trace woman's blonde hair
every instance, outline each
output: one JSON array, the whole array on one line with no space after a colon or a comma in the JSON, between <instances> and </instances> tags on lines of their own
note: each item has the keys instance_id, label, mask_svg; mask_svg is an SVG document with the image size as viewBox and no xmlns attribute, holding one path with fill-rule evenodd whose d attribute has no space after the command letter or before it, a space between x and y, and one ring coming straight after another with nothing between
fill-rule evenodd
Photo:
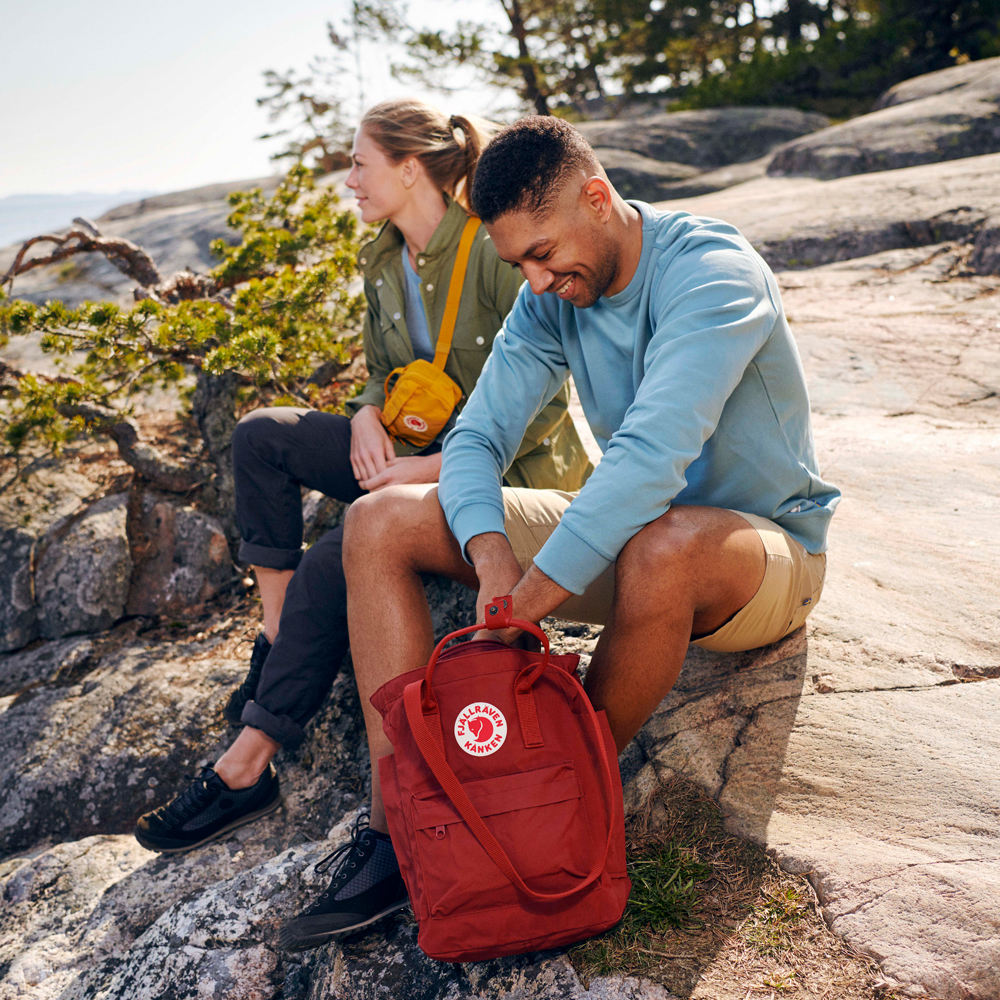
<instances>
[{"instance_id":1,"label":"woman's blonde hair","mask_svg":"<svg viewBox=\"0 0 1000 1000\"><path fill-rule=\"evenodd\" d=\"M364 114L359 127L396 163L412 156L420 161L435 184L470 210L469 195L477 162L483 149L499 126L478 117L455 115L449 117L432 105L416 99L398 99L379 103Z\"/></svg>"}]
</instances>

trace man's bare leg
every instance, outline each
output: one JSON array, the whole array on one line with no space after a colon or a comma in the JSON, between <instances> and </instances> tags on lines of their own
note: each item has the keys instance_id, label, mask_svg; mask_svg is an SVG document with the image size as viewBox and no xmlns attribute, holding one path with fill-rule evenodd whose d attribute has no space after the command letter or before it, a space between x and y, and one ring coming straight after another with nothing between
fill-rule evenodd
<instances>
[{"instance_id":1,"label":"man's bare leg","mask_svg":"<svg viewBox=\"0 0 1000 1000\"><path fill-rule=\"evenodd\" d=\"M753 598L763 577L766 559L760 537L744 518L722 509L678 506L643 529L625 546L616 563L616 601L588 671L587 690L596 707L604 709L620 752L674 685L692 635L708 634L724 624ZM447 526L433 487L398 487L361 500L352 507L345 531L345 568L348 580L348 616L356 675L366 719L374 773L378 758L392 752L377 711L370 704L370 695L392 677L425 664L433 645L430 616L419 573L436 572L477 588L479 579L464 560ZM373 773L372 826L387 833L377 774Z\"/></svg>"},{"instance_id":2,"label":"man's bare leg","mask_svg":"<svg viewBox=\"0 0 1000 1000\"><path fill-rule=\"evenodd\" d=\"M619 754L671 689L680 671L691 637L710 634L739 612L756 594L764 575L766 556L759 535L745 519L725 509L678 505L637 533L624 548L616 561L615 596L612 612L599 640L587 674L586 690L596 708L605 710Z\"/></svg>"},{"instance_id":3,"label":"man's bare leg","mask_svg":"<svg viewBox=\"0 0 1000 1000\"><path fill-rule=\"evenodd\" d=\"M419 574L423 571L445 575L474 589L479 585L475 572L464 560L437 499L436 486L398 486L364 496L351 506L345 523L344 558L348 597L348 620L354 668L367 729L372 765L372 795L371 828L388 833L378 778L377 759L392 752L392 746L384 734L379 713L370 703L371 695L389 679L426 664L433 647L433 633L429 608Z\"/></svg>"}]
</instances>

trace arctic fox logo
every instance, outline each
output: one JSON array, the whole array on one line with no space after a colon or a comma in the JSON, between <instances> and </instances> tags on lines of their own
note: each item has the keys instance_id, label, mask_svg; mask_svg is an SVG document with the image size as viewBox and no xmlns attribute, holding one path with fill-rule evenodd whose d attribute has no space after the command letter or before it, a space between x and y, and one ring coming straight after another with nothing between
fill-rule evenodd
<instances>
[{"instance_id":1,"label":"arctic fox logo","mask_svg":"<svg viewBox=\"0 0 1000 1000\"><path fill-rule=\"evenodd\" d=\"M494 729L491 720L485 716L476 716L470 720L468 727L478 743L483 743L489 741L493 734Z\"/></svg>"},{"instance_id":2,"label":"arctic fox logo","mask_svg":"<svg viewBox=\"0 0 1000 1000\"><path fill-rule=\"evenodd\" d=\"M403 418L404 425L410 429L417 432L425 432L428 428L427 422L415 415L408 415Z\"/></svg>"},{"instance_id":3,"label":"arctic fox logo","mask_svg":"<svg viewBox=\"0 0 1000 1000\"><path fill-rule=\"evenodd\" d=\"M456 740L463 751L474 756L485 756L496 752L503 744L506 738L507 724L503 713L490 703L478 702L469 705L460 712L455 722L454 733Z\"/></svg>"}]
</instances>

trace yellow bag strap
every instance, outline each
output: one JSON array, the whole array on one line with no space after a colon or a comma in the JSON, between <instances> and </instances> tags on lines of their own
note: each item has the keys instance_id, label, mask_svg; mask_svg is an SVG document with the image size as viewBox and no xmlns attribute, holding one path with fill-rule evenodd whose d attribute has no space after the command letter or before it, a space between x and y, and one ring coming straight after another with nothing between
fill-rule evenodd
<instances>
[{"instance_id":1,"label":"yellow bag strap","mask_svg":"<svg viewBox=\"0 0 1000 1000\"><path fill-rule=\"evenodd\" d=\"M479 218L471 215L464 226L451 276L444 314L438 336L433 365L443 371L452 343L466 271L474 237L481 223Z\"/></svg>"}]
</instances>

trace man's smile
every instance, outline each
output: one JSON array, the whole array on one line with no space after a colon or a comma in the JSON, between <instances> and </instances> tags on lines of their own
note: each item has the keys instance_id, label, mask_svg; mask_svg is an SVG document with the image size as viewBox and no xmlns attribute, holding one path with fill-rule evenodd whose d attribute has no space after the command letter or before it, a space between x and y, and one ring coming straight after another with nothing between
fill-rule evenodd
<instances>
[{"instance_id":1,"label":"man's smile","mask_svg":"<svg viewBox=\"0 0 1000 1000\"><path fill-rule=\"evenodd\" d=\"M565 300L571 299L575 288L575 275L570 275L563 284L555 289L557 296Z\"/></svg>"}]
</instances>

